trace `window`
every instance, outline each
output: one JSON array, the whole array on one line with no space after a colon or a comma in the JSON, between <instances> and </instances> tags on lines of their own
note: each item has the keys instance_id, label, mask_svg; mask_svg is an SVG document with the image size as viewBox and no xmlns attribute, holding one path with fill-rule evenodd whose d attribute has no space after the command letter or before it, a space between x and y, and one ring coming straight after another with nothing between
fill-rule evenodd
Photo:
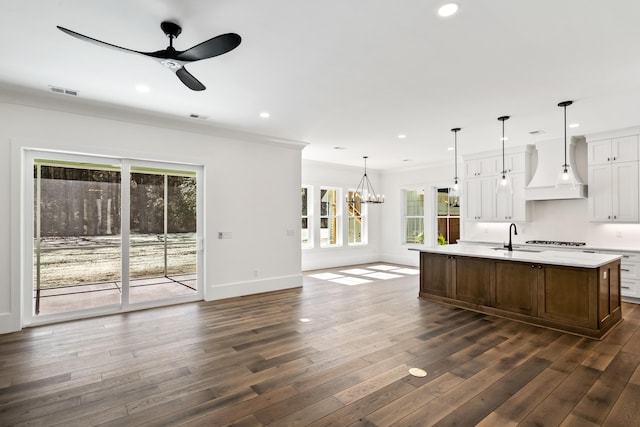
<instances>
[{"instance_id":1,"label":"window","mask_svg":"<svg viewBox=\"0 0 640 427\"><path fill-rule=\"evenodd\" d=\"M360 245L367 244L367 233L366 210L367 205L362 203L348 203L348 245ZM354 197L355 191L348 191L348 199L353 201Z\"/></svg>"},{"instance_id":2,"label":"window","mask_svg":"<svg viewBox=\"0 0 640 427\"><path fill-rule=\"evenodd\" d=\"M311 206L308 201L312 200L311 195L311 187L306 186L301 188L301 200L302 204L301 215L301 244L303 249L313 247L313 238L310 226L312 222L311 213Z\"/></svg>"},{"instance_id":3,"label":"window","mask_svg":"<svg viewBox=\"0 0 640 427\"><path fill-rule=\"evenodd\" d=\"M321 188L320 193L320 247L341 246L340 221L339 190L326 188Z\"/></svg>"},{"instance_id":4,"label":"window","mask_svg":"<svg viewBox=\"0 0 640 427\"><path fill-rule=\"evenodd\" d=\"M405 221L405 233L404 237L405 243L411 243L424 244L424 190L405 190L405 211L404 215Z\"/></svg>"},{"instance_id":5,"label":"window","mask_svg":"<svg viewBox=\"0 0 640 427\"><path fill-rule=\"evenodd\" d=\"M460 237L460 197L449 188L439 188L436 190L437 204L437 241L438 245L455 244Z\"/></svg>"}]
</instances>

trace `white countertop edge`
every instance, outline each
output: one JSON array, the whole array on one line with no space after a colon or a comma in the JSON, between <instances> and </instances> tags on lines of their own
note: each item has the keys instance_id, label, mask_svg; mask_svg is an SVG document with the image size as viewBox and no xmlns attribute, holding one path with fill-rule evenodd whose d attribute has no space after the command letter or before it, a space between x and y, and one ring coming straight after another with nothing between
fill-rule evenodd
<instances>
[{"instance_id":1,"label":"white countertop edge","mask_svg":"<svg viewBox=\"0 0 640 427\"><path fill-rule=\"evenodd\" d=\"M504 250L495 250L492 248L476 245L455 244L435 247L415 248L421 252L439 254L464 256L513 261L586 268L596 268L622 258L622 255L612 254L587 253L574 251L561 251L557 250L549 251L540 250L540 252L519 251L515 249L511 252Z\"/></svg>"}]
</instances>

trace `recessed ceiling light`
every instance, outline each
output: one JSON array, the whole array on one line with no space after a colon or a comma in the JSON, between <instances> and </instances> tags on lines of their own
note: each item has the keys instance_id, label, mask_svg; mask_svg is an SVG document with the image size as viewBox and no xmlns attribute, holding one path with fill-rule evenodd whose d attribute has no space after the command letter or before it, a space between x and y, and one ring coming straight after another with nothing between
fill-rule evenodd
<instances>
[{"instance_id":1,"label":"recessed ceiling light","mask_svg":"<svg viewBox=\"0 0 640 427\"><path fill-rule=\"evenodd\" d=\"M571 128L576 128L580 126L580 124L578 123L571 123L573 124L569 124L568 127Z\"/></svg>"},{"instance_id":2,"label":"recessed ceiling light","mask_svg":"<svg viewBox=\"0 0 640 427\"><path fill-rule=\"evenodd\" d=\"M398 137L400 139L404 139L408 136L405 134L399 134Z\"/></svg>"},{"instance_id":3,"label":"recessed ceiling light","mask_svg":"<svg viewBox=\"0 0 640 427\"><path fill-rule=\"evenodd\" d=\"M270 117L270 113L266 112L262 112L258 115L262 118L268 118Z\"/></svg>"},{"instance_id":4,"label":"recessed ceiling light","mask_svg":"<svg viewBox=\"0 0 640 427\"><path fill-rule=\"evenodd\" d=\"M458 4L454 3L449 3L442 5L438 10L438 15L442 17L448 17L453 15L457 12L459 8Z\"/></svg>"},{"instance_id":5,"label":"recessed ceiling light","mask_svg":"<svg viewBox=\"0 0 640 427\"><path fill-rule=\"evenodd\" d=\"M311 321L309 318L301 318L300 317L299 322L303 323L307 323Z\"/></svg>"},{"instance_id":6,"label":"recessed ceiling light","mask_svg":"<svg viewBox=\"0 0 640 427\"><path fill-rule=\"evenodd\" d=\"M332 147L336 150L345 150L346 148L347 147L337 146Z\"/></svg>"},{"instance_id":7,"label":"recessed ceiling light","mask_svg":"<svg viewBox=\"0 0 640 427\"><path fill-rule=\"evenodd\" d=\"M146 85L142 84L139 84L135 87L137 91L142 93L146 93L150 91L150 87Z\"/></svg>"},{"instance_id":8,"label":"recessed ceiling light","mask_svg":"<svg viewBox=\"0 0 640 427\"><path fill-rule=\"evenodd\" d=\"M454 147L448 147L448 151L454 151Z\"/></svg>"}]
</instances>

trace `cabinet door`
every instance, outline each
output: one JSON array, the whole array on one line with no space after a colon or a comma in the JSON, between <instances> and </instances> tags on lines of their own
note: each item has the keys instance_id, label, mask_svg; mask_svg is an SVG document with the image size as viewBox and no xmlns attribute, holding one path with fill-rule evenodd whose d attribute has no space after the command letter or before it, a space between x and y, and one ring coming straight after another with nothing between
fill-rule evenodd
<instances>
[{"instance_id":1,"label":"cabinet door","mask_svg":"<svg viewBox=\"0 0 640 427\"><path fill-rule=\"evenodd\" d=\"M464 195L463 207L465 220L470 221L476 221L480 220L482 191L482 180L477 178L472 179L466 179L464 183Z\"/></svg>"},{"instance_id":2,"label":"cabinet door","mask_svg":"<svg viewBox=\"0 0 640 427\"><path fill-rule=\"evenodd\" d=\"M487 158L473 159L465 162L465 177L470 178L475 177L488 176L492 175L496 173L496 157L489 157Z\"/></svg>"},{"instance_id":3,"label":"cabinet door","mask_svg":"<svg viewBox=\"0 0 640 427\"><path fill-rule=\"evenodd\" d=\"M492 299L490 292L492 287L493 280L494 264L486 259L463 257L456 257L455 265L454 298L463 301L473 304L484 305L488 305Z\"/></svg>"},{"instance_id":4,"label":"cabinet door","mask_svg":"<svg viewBox=\"0 0 640 427\"><path fill-rule=\"evenodd\" d=\"M525 173L525 169L526 153L515 153L517 154L505 155L505 167L508 173ZM501 172L501 161L500 164L500 169L497 173Z\"/></svg>"},{"instance_id":5,"label":"cabinet door","mask_svg":"<svg viewBox=\"0 0 640 427\"><path fill-rule=\"evenodd\" d=\"M487 178L481 178L481 189L480 194L481 198L479 219L483 221L492 221L495 217L495 190L497 182L495 178L491 177Z\"/></svg>"},{"instance_id":6,"label":"cabinet door","mask_svg":"<svg viewBox=\"0 0 640 427\"><path fill-rule=\"evenodd\" d=\"M540 265L518 262L503 262L497 261L496 266L495 307L513 312L537 316L538 288L538 272L541 270Z\"/></svg>"},{"instance_id":7,"label":"cabinet door","mask_svg":"<svg viewBox=\"0 0 640 427\"><path fill-rule=\"evenodd\" d=\"M611 139L606 140L590 142L588 144L588 164L591 165L607 164L610 163L612 155L611 152Z\"/></svg>"},{"instance_id":8,"label":"cabinet door","mask_svg":"<svg viewBox=\"0 0 640 427\"><path fill-rule=\"evenodd\" d=\"M611 176L611 164L589 166L588 188L589 190L588 200L589 218L590 221L610 221L612 216L611 211L612 207L611 192L612 179Z\"/></svg>"},{"instance_id":9,"label":"cabinet door","mask_svg":"<svg viewBox=\"0 0 640 427\"><path fill-rule=\"evenodd\" d=\"M570 325L594 329L598 328L598 270L550 265L544 265L539 276L539 296L538 305L540 317Z\"/></svg>"},{"instance_id":10,"label":"cabinet door","mask_svg":"<svg viewBox=\"0 0 640 427\"><path fill-rule=\"evenodd\" d=\"M420 276L421 281L420 286L420 292L447 297L452 295L451 285L452 281L452 260L448 255L424 253L421 253L420 262L420 267L421 271Z\"/></svg>"},{"instance_id":11,"label":"cabinet door","mask_svg":"<svg viewBox=\"0 0 640 427\"><path fill-rule=\"evenodd\" d=\"M626 162L639 160L638 153L638 136L636 135L611 139L611 162Z\"/></svg>"},{"instance_id":12,"label":"cabinet door","mask_svg":"<svg viewBox=\"0 0 640 427\"><path fill-rule=\"evenodd\" d=\"M528 215L527 202L525 196L525 174L523 173L511 174L512 182L512 189L513 189L511 205L511 212L509 220L513 221L524 222L528 220Z\"/></svg>"},{"instance_id":13,"label":"cabinet door","mask_svg":"<svg viewBox=\"0 0 640 427\"><path fill-rule=\"evenodd\" d=\"M496 198L495 209L495 219L498 221L521 221L523 222L527 220L527 215L525 195L525 178L524 173L518 173L514 174L510 174L509 178L511 181L512 192L497 192L495 198Z\"/></svg>"},{"instance_id":14,"label":"cabinet door","mask_svg":"<svg viewBox=\"0 0 640 427\"><path fill-rule=\"evenodd\" d=\"M611 189L612 197L612 216L611 220L615 221L632 222L637 222L640 220L639 215L639 189L638 162L626 162L624 163L616 163L612 165L612 185Z\"/></svg>"}]
</instances>

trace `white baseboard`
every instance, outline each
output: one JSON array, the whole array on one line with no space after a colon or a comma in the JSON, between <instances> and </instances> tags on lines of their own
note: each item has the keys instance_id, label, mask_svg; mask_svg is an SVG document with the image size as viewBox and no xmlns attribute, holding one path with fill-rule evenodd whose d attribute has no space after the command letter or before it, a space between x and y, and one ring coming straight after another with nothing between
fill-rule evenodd
<instances>
[{"instance_id":1,"label":"white baseboard","mask_svg":"<svg viewBox=\"0 0 640 427\"><path fill-rule=\"evenodd\" d=\"M210 301L248 295L293 288L301 287L304 279L300 273L295 275L278 277L268 279L231 283L207 287L205 291L205 300Z\"/></svg>"}]
</instances>

